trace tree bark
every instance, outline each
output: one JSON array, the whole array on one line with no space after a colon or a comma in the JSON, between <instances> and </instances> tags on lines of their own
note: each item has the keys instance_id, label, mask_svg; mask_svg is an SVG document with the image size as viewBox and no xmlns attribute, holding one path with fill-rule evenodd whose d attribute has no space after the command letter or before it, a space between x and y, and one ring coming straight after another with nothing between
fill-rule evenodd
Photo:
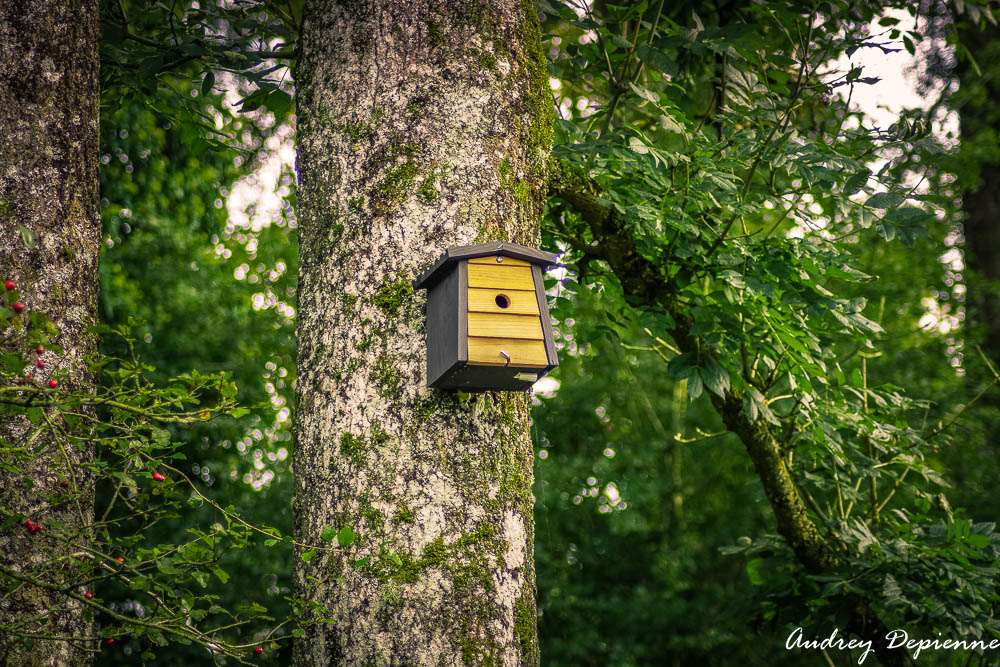
<instances>
[{"instance_id":1,"label":"tree bark","mask_svg":"<svg viewBox=\"0 0 1000 667\"><path fill-rule=\"evenodd\" d=\"M62 386L74 389L94 387L84 357L96 354L95 337L86 330L96 322L100 228L98 205L98 3L94 0L8 0L0 6L0 281L14 281L24 308L15 326L2 333L0 347L5 354L26 352L17 346L36 311L45 314L59 331L54 340L66 349L64 354L42 353L43 369L32 354L32 383L43 387L57 374ZM35 441L30 456L4 458L21 469L21 474L4 471L0 480L0 564L19 575L44 576L47 583L70 586L71 569L59 558L75 550L81 529L92 520L93 488L83 476L71 474L67 464L90 460L93 451L70 449L63 454L53 443ZM90 662L87 644L91 624L82 618L80 603L58 592L26 584L0 598L0 665L84 665ZM0 421L0 438L13 446L26 446L31 425L27 418L4 416ZM59 503L53 499L62 491L60 480L72 479L80 502ZM33 534L19 524L26 517L46 527L46 532Z\"/></svg>"},{"instance_id":2,"label":"tree bark","mask_svg":"<svg viewBox=\"0 0 1000 667\"><path fill-rule=\"evenodd\" d=\"M318 0L306 3L296 78L297 92L300 253L294 529L298 544L321 545L324 527L355 530L359 538L346 549L335 540L313 557L307 548L296 551L296 595L330 611L333 624L309 625L293 651L295 665L362 664L390 665L537 664L529 395L497 392L470 394L426 389L424 293L413 294L410 282L448 247L502 239L537 246L551 128L551 100L534 3L524 0Z\"/></svg>"}]
</instances>

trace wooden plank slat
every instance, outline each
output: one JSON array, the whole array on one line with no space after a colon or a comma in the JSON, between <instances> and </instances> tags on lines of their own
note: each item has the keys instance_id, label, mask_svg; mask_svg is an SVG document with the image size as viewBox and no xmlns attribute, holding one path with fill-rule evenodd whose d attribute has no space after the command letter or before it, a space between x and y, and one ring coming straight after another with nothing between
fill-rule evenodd
<instances>
[{"instance_id":1,"label":"wooden plank slat","mask_svg":"<svg viewBox=\"0 0 1000 667\"><path fill-rule=\"evenodd\" d=\"M542 327L538 316L469 312L468 317L468 336L543 340Z\"/></svg>"},{"instance_id":2,"label":"wooden plank slat","mask_svg":"<svg viewBox=\"0 0 1000 667\"><path fill-rule=\"evenodd\" d=\"M500 266L531 266L530 262L509 257L504 256L501 263L496 261L496 256L487 256L469 259L469 262L473 264L486 264Z\"/></svg>"},{"instance_id":3,"label":"wooden plank slat","mask_svg":"<svg viewBox=\"0 0 1000 667\"><path fill-rule=\"evenodd\" d=\"M483 313L506 313L520 315L539 315L536 293L523 290L514 290L475 288L469 288L468 293L468 311ZM507 307L502 309L497 303L497 298L500 294L506 297Z\"/></svg>"},{"instance_id":4,"label":"wooden plank slat","mask_svg":"<svg viewBox=\"0 0 1000 667\"><path fill-rule=\"evenodd\" d=\"M548 361L545 350L544 342L540 340L526 340L473 337L469 336L468 340L469 364L478 364L503 366L507 365L506 361L500 353L501 349L511 357L510 366L538 368L547 367Z\"/></svg>"},{"instance_id":5,"label":"wooden plank slat","mask_svg":"<svg viewBox=\"0 0 1000 667\"><path fill-rule=\"evenodd\" d=\"M468 266L468 286L483 288L503 288L515 290L535 290L530 267L480 264L470 264Z\"/></svg>"}]
</instances>

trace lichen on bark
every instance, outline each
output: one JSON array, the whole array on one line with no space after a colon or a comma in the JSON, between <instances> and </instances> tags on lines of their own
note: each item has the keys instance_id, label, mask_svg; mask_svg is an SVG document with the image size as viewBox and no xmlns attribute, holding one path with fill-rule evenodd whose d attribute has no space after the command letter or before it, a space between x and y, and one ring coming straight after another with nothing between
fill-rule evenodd
<instances>
[{"instance_id":1,"label":"lichen on bark","mask_svg":"<svg viewBox=\"0 0 1000 667\"><path fill-rule=\"evenodd\" d=\"M100 224L98 210L98 4L96 0L11 0L0 4L0 177L0 280L15 282L24 306L22 325L32 312L43 312L59 331L56 341L65 349L64 355L44 354L45 369L33 369L33 382L42 383L56 373L67 372L61 386L79 389L94 385L84 358L95 354L95 337L86 330L96 322L97 276ZM91 625L82 618L80 605L62 592L25 584L0 597L0 627L20 626L18 633L0 628L0 665L87 665L92 657L86 649ZM67 475L67 458L75 463L91 459L92 451L69 448L64 455L36 441L32 443L38 454L30 458L4 461L20 468L20 474L5 470L0 481L0 522L23 516L73 537L90 519L93 495L91 482L77 470L74 479L81 503L51 504L47 497ZM62 582L64 557L78 547L73 538L62 541L53 537L54 530L39 534L7 529L0 536L0 561L5 569L21 576L30 568L51 562L46 568L47 583L57 586ZM0 415L0 439L23 446L31 425L25 417ZM10 353L20 334L15 330L2 332L0 351Z\"/></svg>"},{"instance_id":2,"label":"lichen on bark","mask_svg":"<svg viewBox=\"0 0 1000 667\"><path fill-rule=\"evenodd\" d=\"M318 0L307 3L296 72L300 242L296 451L296 535L298 543L317 543L324 527L350 526L360 536L347 552L296 562L297 594L332 610L335 623L309 627L295 647L295 664L537 665L532 505L532 455L527 394L464 394L426 389L424 294L410 291L409 282L448 247L498 239L537 246L551 131L551 105L534 4L520 0Z\"/></svg>"}]
</instances>

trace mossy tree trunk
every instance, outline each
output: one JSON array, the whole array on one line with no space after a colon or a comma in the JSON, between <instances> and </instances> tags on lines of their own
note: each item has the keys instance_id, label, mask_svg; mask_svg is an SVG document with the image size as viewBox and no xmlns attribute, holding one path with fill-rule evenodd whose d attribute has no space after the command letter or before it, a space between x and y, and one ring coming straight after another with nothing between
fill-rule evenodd
<instances>
[{"instance_id":1,"label":"mossy tree trunk","mask_svg":"<svg viewBox=\"0 0 1000 667\"><path fill-rule=\"evenodd\" d=\"M413 293L409 282L448 247L500 239L537 246L551 128L551 104L534 3L520 0L317 0L305 3L297 81L300 255L294 533L299 544L322 544L324 528L355 531L359 538L345 550L333 539L331 551L296 551L296 594L331 611L335 623L311 626L295 646L295 665L375 665L536 664L538 660L533 556L532 465L528 394L490 392L471 395L426 389L424 293Z\"/></svg>"},{"instance_id":2,"label":"mossy tree trunk","mask_svg":"<svg viewBox=\"0 0 1000 667\"><path fill-rule=\"evenodd\" d=\"M85 330L96 322L100 225L98 206L98 4L96 0L7 0L0 5L0 281L14 281L24 308L15 325L1 335L0 348L5 354L26 352L16 348L34 313L44 313L59 330L55 340L66 349L64 354L42 353L43 368L38 368L36 355L31 356L32 385L45 386L55 374L62 378L62 386L77 389L94 385L83 356L95 354L95 338ZM29 570L44 570L47 585L63 586L64 556L79 549L80 530L91 521L93 489L84 477L68 475L67 459L88 460L93 453L71 448L63 454L54 444L32 440L31 457L4 454L5 462L20 467L20 474L5 469L0 478L0 521L29 519L46 527L45 533L31 533L19 523L4 529L0 536L0 566L13 577L0 576L5 589ZM62 593L23 582L17 589L0 597L0 665L84 665L90 662L87 643L91 625L83 619L80 604ZM0 414L0 438L16 448L28 444L31 425L27 418ZM79 502L58 502L66 478L73 479Z\"/></svg>"}]
</instances>

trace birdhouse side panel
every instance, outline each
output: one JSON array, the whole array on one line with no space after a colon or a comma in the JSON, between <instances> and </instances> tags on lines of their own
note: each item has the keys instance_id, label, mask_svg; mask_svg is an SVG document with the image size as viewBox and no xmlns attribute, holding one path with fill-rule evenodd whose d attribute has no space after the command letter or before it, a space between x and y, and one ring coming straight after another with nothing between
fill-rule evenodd
<instances>
[{"instance_id":1,"label":"birdhouse side panel","mask_svg":"<svg viewBox=\"0 0 1000 667\"><path fill-rule=\"evenodd\" d=\"M554 338L554 334L548 309L547 298L544 285L544 275L541 267L535 264L531 268L540 320L549 369L558 366L558 358Z\"/></svg>"},{"instance_id":2,"label":"birdhouse side panel","mask_svg":"<svg viewBox=\"0 0 1000 667\"><path fill-rule=\"evenodd\" d=\"M463 282L465 267L463 262L457 264L452 271L429 290L427 301L427 320L426 329L427 351L427 382L429 386L467 358L467 321L466 317L467 297Z\"/></svg>"}]
</instances>

